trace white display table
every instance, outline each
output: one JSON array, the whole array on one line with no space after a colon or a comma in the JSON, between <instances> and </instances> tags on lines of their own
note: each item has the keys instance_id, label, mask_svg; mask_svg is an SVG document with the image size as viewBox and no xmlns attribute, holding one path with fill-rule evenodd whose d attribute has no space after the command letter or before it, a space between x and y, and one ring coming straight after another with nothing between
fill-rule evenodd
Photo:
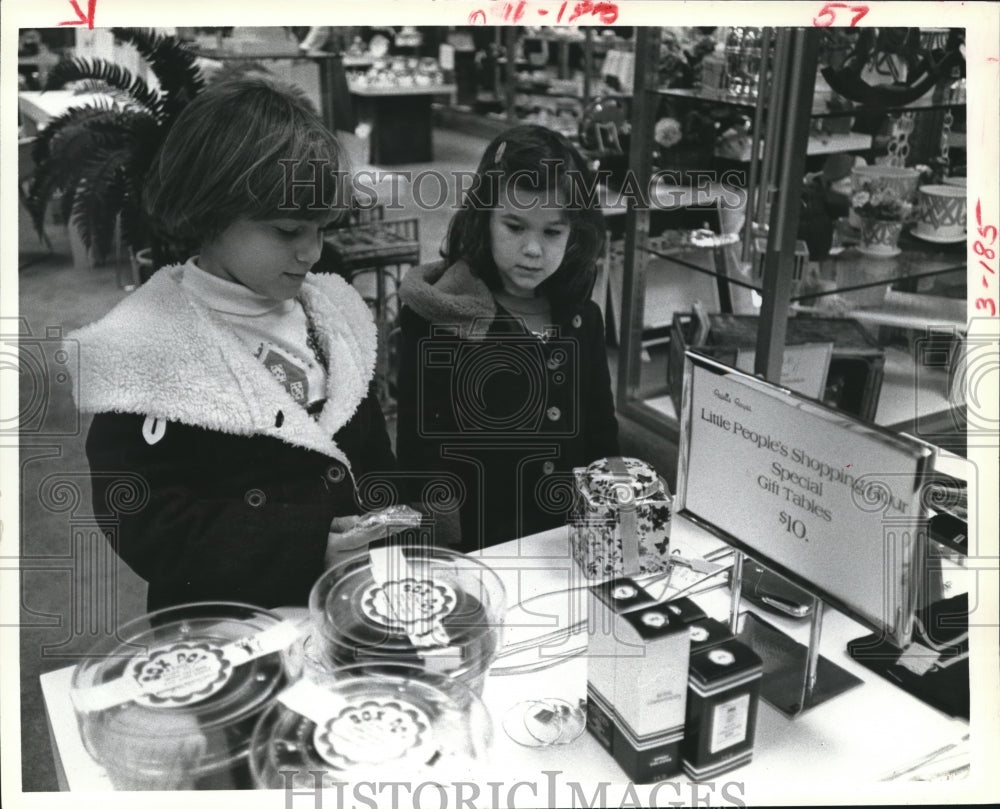
<instances>
[{"instance_id":1,"label":"white display table","mask_svg":"<svg viewBox=\"0 0 1000 809\"><path fill-rule=\"evenodd\" d=\"M862 679L864 684L791 720L763 702L759 711L753 762L715 780L719 781L806 787L817 783L871 785L908 768L932 752L959 742L968 732L968 723L942 714L854 662L845 651L847 642L869 631L841 614L826 610L821 643L824 656ZM517 665L524 669L551 659L534 649L499 658L486 684L484 700L494 719L495 737L489 778L504 782L533 781L541 792L552 777L544 773L558 772L558 781L624 783L624 773L587 732L571 744L546 748L523 748L508 737L501 724L509 709L530 698L560 697L574 704L586 694L586 656L577 656L543 670L505 675L504 669ZM561 528L494 547L481 554L504 580L510 608L533 596L588 585L569 553L566 529ZM71 667L44 674L41 679L61 788L76 791L110 790L109 778L84 750L69 697ZM504 636L507 645L545 634L585 617L586 592L580 589L569 594L538 599L513 612ZM683 518L674 520L672 546L687 556L704 553L722 543ZM695 599L710 616L726 621L729 608L728 589L722 588L698 595ZM767 619L804 644L808 639L808 621L792 621L769 615ZM563 643L562 653L586 642L582 631ZM674 780L684 790L690 786L682 775ZM521 796L529 806L530 788Z\"/></svg>"}]
</instances>

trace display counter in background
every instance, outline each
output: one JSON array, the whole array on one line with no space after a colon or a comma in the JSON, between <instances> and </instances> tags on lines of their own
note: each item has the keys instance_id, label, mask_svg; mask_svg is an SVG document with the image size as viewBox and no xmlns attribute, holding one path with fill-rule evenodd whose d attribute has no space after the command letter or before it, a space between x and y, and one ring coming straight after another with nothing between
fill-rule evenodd
<instances>
[{"instance_id":1,"label":"display counter in background","mask_svg":"<svg viewBox=\"0 0 1000 809\"><path fill-rule=\"evenodd\" d=\"M351 82L348 88L355 101L356 120L370 124L370 161L377 165L393 165L430 162L433 158L432 103L435 97L454 93L457 86L450 84L415 86L375 86Z\"/></svg>"}]
</instances>

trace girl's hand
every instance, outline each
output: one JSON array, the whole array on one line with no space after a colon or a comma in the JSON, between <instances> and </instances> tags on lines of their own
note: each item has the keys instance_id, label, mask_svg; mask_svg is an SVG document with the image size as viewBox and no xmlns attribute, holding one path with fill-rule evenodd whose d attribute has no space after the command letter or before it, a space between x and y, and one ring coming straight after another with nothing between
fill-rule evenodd
<instances>
[{"instance_id":1,"label":"girl's hand","mask_svg":"<svg viewBox=\"0 0 1000 809\"><path fill-rule=\"evenodd\" d=\"M386 537L386 530L384 526L373 526L362 523L362 518L359 514L350 516L333 518L330 526L324 562L327 569L353 556L366 550L369 542Z\"/></svg>"},{"instance_id":2,"label":"girl's hand","mask_svg":"<svg viewBox=\"0 0 1000 809\"><path fill-rule=\"evenodd\" d=\"M355 515L333 518L329 530L325 562L327 568L365 550L370 542L388 537L407 527L416 527L421 524L422 514L409 506L399 505L385 508L361 516Z\"/></svg>"}]
</instances>

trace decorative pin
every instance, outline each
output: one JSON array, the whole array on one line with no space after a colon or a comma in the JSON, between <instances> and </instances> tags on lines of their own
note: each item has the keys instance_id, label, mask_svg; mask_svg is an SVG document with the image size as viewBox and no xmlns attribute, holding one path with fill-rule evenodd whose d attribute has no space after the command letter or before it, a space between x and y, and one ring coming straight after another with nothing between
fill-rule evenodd
<instances>
[{"instance_id":1,"label":"decorative pin","mask_svg":"<svg viewBox=\"0 0 1000 809\"><path fill-rule=\"evenodd\" d=\"M506 141L502 141L495 152L494 161L495 164L499 164L502 159L506 146Z\"/></svg>"}]
</instances>

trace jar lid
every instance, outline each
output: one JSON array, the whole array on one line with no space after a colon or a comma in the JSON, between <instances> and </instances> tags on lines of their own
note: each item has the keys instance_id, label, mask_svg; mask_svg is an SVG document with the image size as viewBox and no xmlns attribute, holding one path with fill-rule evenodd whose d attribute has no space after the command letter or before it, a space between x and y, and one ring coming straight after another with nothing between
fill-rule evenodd
<instances>
[{"instance_id":1,"label":"jar lid","mask_svg":"<svg viewBox=\"0 0 1000 809\"><path fill-rule=\"evenodd\" d=\"M762 660L750 647L735 639L730 639L691 654L689 664L689 682L696 690L712 692L759 678L762 672Z\"/></svg>"},{"instance_id":2,"label":"jar lid","mask_svg":"<svg viewBox=\"0 0 1000 809\"><path fill-rule=\"evenodd\" d=\"M326 771L335 779L359 778L371 773L384 775L386 767L391 767L395 778L439 777L444 774L453 776L482 758L492 742L492 726L482 701L459 681L414 667L395 665L376 670L366 666L349 666L331 673L329 677L303 679L286 689L263 714L254 734L250 755L251 772L257 785L264 788L284 787L281 772L290 770L302 772Z\"/></svg>"},{"instance_id":3,"label":"jar lid","mask_svg":"<svg viewBox=\"0 0 1000 809\"><path fill-rule=\"evenodd\" d=\"M656 472L647 462L631 457L612 457L596 460L585 469L584 476L588 490L595 499L623 504L650 497L664 491L662 483Z\"/></svg>"},{"instance_id":4,"label":"jar lid","mask_svg":"<svg viewBox=\"0 0 1000 809\"><path fill-rule=\"evenodd\" d=\"M426 665L440 671L479 673L489 667L499 650L502 625L505 613L503 585L494 572L478 561L444 549L413 546L374 548L330 569L315 585L310 596L310 611L315 632L317 652L327 665L338 666L369 660L389 659Z\"/></svg>"},{"instance_id":5,"label":"jar lid","mask_svg":"<svg viewBox=\"0 0 1000 809\"><path fill-rule=\"evenodd\" d=\"M115 782L148 779L148 783L162 783L158 775L177 768L178 756L184 757L184 770L195 777L227 767L246 754L254 720L286 681L284 652L300 637L301 627L265 610L247 604L203 602L156 611L119 627L115 635L95 646L73 673L71 695L87 748Z\"/></svg>"}]
</instances>

